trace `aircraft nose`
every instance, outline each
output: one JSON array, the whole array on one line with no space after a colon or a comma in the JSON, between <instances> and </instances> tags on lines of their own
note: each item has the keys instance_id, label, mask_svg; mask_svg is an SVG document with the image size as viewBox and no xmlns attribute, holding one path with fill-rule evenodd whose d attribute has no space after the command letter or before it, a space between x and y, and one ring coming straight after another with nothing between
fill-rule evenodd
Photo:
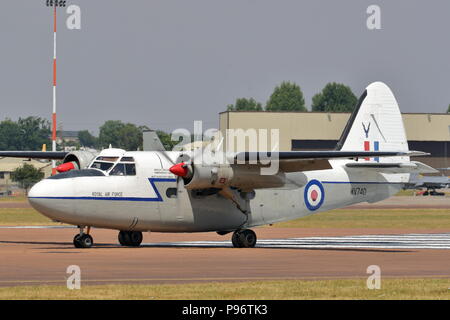
<instances>
[{"instance_id":1,"label":"aircraft nose","mask_svg":"<svg viewBox=\"0 0 450 320\"><path fill-rule=\"evenodd\" d=\"M28 194L28 198L30 202L34 201L34 199L39 198L46 195L45 188L45 180L42 180L34 185L29 191Z\"/></svg>"},{"instance_id":2,"label":"aircraft nose","mask_svg":"<svg viewBox=\"0 0 450 320\"><path fill-rule=\"evenodd\" d=\"M53 220L62 221L67 214L71 214L73 208L63 199L63 195L68 196L71 190L71 185L70 181L66 181L54 179L44 179L36 184L29 190L28 197L28 201L33 208Z\"/></svg>"}]
</instances>

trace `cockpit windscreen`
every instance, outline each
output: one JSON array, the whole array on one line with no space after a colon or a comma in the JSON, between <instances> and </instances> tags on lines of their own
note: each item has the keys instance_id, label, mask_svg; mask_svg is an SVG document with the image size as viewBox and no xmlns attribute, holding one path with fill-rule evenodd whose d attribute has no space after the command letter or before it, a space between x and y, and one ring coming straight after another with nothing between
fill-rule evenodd
<instances>
[{"instance_id":1,"label":"cockpit windscreen","mask_svg":"<svg viewBox=\"0 0 450 320\"><path fill-rule=\"evenodd\" d=\"M104 162L96 161L89 167L91 168L98 169L104 171L106 171L110 169L114 164L115 163L109 162Z\"/></svg>"}]
</instances>

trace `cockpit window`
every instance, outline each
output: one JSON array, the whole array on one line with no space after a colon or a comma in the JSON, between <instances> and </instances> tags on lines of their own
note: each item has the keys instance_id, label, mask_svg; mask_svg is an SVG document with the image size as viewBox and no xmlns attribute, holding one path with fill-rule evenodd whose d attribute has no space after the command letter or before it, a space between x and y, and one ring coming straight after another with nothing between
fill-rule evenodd
<instances>
[{"instance_id":1,"label":"cockpit window","mask_svg":"<svg viewBox=\"0 0 450 320\"><path fill-rule=\"evenodd\" d=\"M125 164L126 171L126 175L134 175L132 176L136 175L136 171L135 164Z\"/></svg>"},{"instance_id":2,"label":"cockpit window","mask_svg":"<svg viewBox=\"0 0 450 320\"><path fill-rule=\"evenodd\" d=\"M102 162L96 161L89 167L91 168L98 169L103 171L107 171L108 170L112 167L114 163L108 162Z\"/></svg>"},{"instance_id":3,"label":"cockpit window","mask_svg":"<svg viewBox=\"0 0 450 320\"><path fill-rule=\"evenodd\" d=\"M79 170L72 170L65 172L60 173L49 177L46 179L59 179L72 178L83 177L104 176L106 175L102 172L97 170L89 169L83 169Z\"/></svg>"},{"instance_id":4,"label":"cockpit window","mask_svg":"<svg viewBox=\"0 0 450 320\"><path fill-rule=\"evenodd\" d=\"M99 161L115 162L117 161L118 157L110 157L104 156L100 156L95 159Z\"/></svg>"},{"instance_id":5,"label":"cockpit window","mask_svg":"<svg viewBox=\"0 0 450 320\"><path fill-rule=\"evenodd\" d=\"M122 157L120 161L123 162L134 162L134 158L132 157Z\"/></svg>"},{"instance_id":6,"label":"cockpit window","mask_svg":"<svg viewBox=\"0 0 450 320\"><path fill-rule=\"evenodd\" d=\"M135 163L119 163L111 170L110 175L111 176L132 176L136 175Z\"/></svg>"}]
</instances>

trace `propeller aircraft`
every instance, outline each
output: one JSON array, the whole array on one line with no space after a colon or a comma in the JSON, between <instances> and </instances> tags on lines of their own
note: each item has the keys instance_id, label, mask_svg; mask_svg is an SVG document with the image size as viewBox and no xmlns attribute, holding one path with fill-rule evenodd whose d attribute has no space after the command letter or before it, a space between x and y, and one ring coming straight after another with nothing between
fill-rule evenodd
<instances>
[{"instance_id":1,"label":"propeller aircraft","mask_svg":"<svg viewBox=\"0 0 450 320\"><path fill-rule=\"evenodd\" d=\"M58 168L59 173L35 184L29 192L28 199L32 207L52 220L77 226L80 230L72 240L76 248L89 248L94 244L91 228L105 228L118 230L118 242L124 246L139 246L143 239L142 232L216 232L221 235L232 233L231 240L234 247L255 247L257 240L256 234L251 228L294 219L362 202L377 202L394 195L408 183L411 174L437 172L423 163L409 160L411 156L427 155L423 152L409 151L401 114L396 100L390 89L384 83L374 82L366 88L348 122L335 149L327 151L229 152L218 151L225 161L204 161L212 157L201 149L180 151L165 151L156 139L154 151L128 151L113 148L105 149L97 154L93 151L53 152L2 151L0 156L26 157L64 160ZM262 174L262 169L268 166L262 160L268 156L277 163L278 171L274 174Z\"/></svg>"}]
</instances>

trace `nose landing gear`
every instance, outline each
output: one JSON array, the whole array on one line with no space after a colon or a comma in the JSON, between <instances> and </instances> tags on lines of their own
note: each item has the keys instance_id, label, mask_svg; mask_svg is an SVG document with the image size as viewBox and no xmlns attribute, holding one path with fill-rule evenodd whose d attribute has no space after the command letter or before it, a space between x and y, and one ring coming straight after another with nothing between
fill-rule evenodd
<instances>
[{"instance_id":1,"label":"nose landing gear","mask_svg":"<svg viewBox=\"0 0 450 320\"><path fill-rule=\"evenodd\" d=\"M255 247L257 241L257 237L254 231L253 231L249 229L246 229L242 230L237 230L233 233L232 237L232 241L233 247L238 248L246 248Z\"/></svg>"},{"instance_id":2,"label":"nose landing gear","mask_svg":"<svg viewBox=\"0 0 450 320\"><path fill-rule=\"evenodd\" d=\"M138 247L141 243L143 239L143 237L142 232L138 231L120 231L118 235L118 237L119 243L123 246L129 246Z\"/></svg>"},{"instance_id":3,"label":"nose landing gear","mask_svg":"<svg viewBox=\"0 0 450 320\"><path fill-rule=\"evenodd\" d=\"M87 228L87 232L85 234L84 231L84 227L80 227L80 233L74 236L73 243L76 248L91 248L93 244L93 240L92 236L89 235L90 229L90 227Z\"/></svg>"}]
</instances>

